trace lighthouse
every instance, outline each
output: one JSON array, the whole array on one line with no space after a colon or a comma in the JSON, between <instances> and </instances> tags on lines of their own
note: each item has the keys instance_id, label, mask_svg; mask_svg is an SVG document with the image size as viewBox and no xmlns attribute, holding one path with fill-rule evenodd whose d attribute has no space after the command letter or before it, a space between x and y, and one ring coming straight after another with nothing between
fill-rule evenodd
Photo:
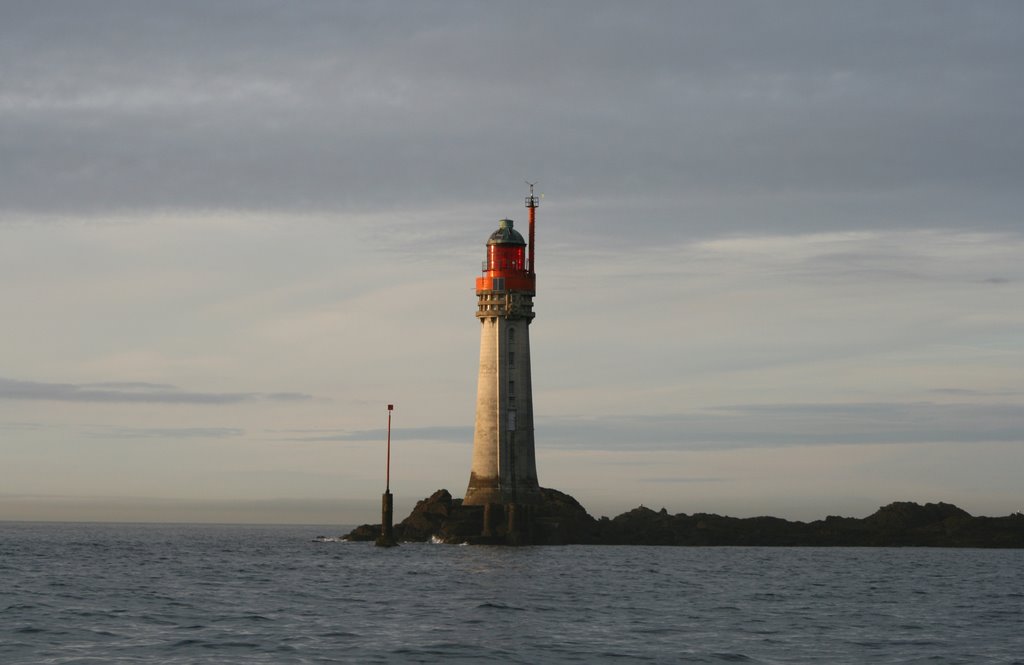
<instances>
[{"instance_id":1,"label":"lighthouse","mask_svg":"<svg viewBox=\"0 0 1024 665\"><path fill-rule=\"evenodd\" d=\"M484 533L489 536L492 507L501 506L507 519L509 533L517 531L516 514L522 509L540 503L541 497L536 470L529 328L534 317L533 298L536 292L535 257L535 216L539 202L531 186L525 201L529 216L528 234L529 246L510 219L502 220L486 242L486 255L481 276L476 278L477 316L481 326L479 371L471 474L463 505L484 505Z\"/></svg>"}]
</instances>

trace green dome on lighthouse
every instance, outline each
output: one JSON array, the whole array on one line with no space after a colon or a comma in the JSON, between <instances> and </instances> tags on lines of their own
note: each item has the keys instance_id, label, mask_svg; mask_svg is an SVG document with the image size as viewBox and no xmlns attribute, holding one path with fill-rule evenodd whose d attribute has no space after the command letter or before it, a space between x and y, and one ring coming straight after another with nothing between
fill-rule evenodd
<instances>
[{"instance_id":1,"label":"green dome on lighthouse","mask_svg":"<svg viewBox=\"0 0 1024 665\"><path fill-rule=\"evenodd\" d=\"M521 234L513 228L513 220L507 219L502 219L499 223L499 227L489 238L486 245L495 245L499 244L506 245L521 245L525 246L526 242Z\"/></svg>"}]
</instances>

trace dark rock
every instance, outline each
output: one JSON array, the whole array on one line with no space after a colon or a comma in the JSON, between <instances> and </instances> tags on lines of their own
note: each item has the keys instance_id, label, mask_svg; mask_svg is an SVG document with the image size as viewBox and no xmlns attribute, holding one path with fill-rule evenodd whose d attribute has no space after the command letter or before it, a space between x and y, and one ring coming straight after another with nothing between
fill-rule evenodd
<instances>
[{"instance_id":1,"label":"dark rock","mask_svg":"<svg viewBox=\"0 0 1024 665\"><path fill-rule=\"evenodd\" d=\"M448 490L442 489L437 491L429 497L418 502L408 517L394 527L396 537L401 540L413 542L421 542L429 540L440 531L445 522L451 515L453 510L461 505L461 500L455 502Z\"/></svg>"},{"instance_id":2,"label":"dark rock","mask_svg":"<svg viewBox=\"0 0 1024 665\"><path fill-rule=\"evenodd\" d=\"M533 541L536 544L593 544L601 542L599 524L574 497L557 490L548 488L541 488L542 504L535 509Z\"/></svg>"},{"instance_id":3,"label":"dark rock","mask_svg":"<svg viewBox=\"0 0 1024 665\"><path fill-rule=\"evenodd\" d=\"M895 502L883 507L865 519L865 523L875 528L884 529L906 530L923 527L952 518L971 518L970 514L953 505L944 503L928 503L923 506L912 502Z\"/></svg>"},{"instance_id":4,"label":"dark rock","mask_svg":"<svg viewBox=\"0 0 1024 665\"><path fill-rule=\"evenodd\" d=\"M520 520L525 526L520 533L508 533L504 506L492 506L492 534L482 537L484 512L481 506L465 506L444 489L417 503L411 514L394 528L396 538L403 541L435 541L447 543L558 545L587 544L722 546L833 546L1024 547L1024 515L1018 514L1000 518L976 517L951 504L898 502L884 506L865 519L834 516L808 523L765 516L742 519L704 513L671 515L664 507L658 512L642 506L611 519L595 520L573 497L553 489L541 488L542 503L535 506L519 506ZM380 534L380 525L361 525L344 537L349 540L372 541Z\"/></svg>"},{"instance_id":5,"label":"dark rock","mask_svg":"<svg viewBox=\"0 0 1024 665\"><path fill-rule=\"evenodd\" d=\"M381 524L372 525L365 524L357 527L343 537L345 540L356 541L375 541L381 532Z\"/></svg>"}]
</instances>

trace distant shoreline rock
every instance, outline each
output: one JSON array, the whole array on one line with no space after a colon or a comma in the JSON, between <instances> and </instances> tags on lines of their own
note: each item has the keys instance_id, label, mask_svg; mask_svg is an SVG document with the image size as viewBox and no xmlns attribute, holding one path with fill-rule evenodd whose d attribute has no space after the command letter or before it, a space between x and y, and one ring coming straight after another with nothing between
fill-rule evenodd
<instances>
[{"instance_id":1,"label":"distant shoreline rock","mask_svg":"<svg viewBox=\"0 0 1024 665\"><path fill-rule=\"evenodd\" d=\"M611 519L594 519L573 497L554 489L542 488L542 504L530 508L529 526L523 533L507 534L500 506L492 535L483 537L483 509L479 506L464 506L444 488L417 503L410 515L393 528L398 541L485 544L571 545L575 544L707 546L816 546L1024 548L1024 515L1019 513L1004 517L976 517L949 503L894 502L863 519L833 516L807 523L772 517L736 518L704 513L671 515L663 508L658 512L641 506ZM380 533L380 525L363 524L343 537L353 541L374 541Z\"/></svg>"}]
</instances>

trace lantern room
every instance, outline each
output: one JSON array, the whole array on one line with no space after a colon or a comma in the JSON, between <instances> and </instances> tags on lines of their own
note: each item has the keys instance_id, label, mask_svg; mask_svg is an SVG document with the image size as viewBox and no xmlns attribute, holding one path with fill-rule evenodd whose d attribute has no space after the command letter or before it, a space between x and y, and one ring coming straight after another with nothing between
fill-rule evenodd
<instances>
[{"instance_id":1,"label":"lantern room","mask_svg":"<svg viewBox=\"0 0 1024 665\"><path fill-rule=\"evenodd\" d=\"M487 258L483 265L483 275L477 278L476 289L477 293L492 291L516 291L534 294L535 277L528 272L526 257L527 246L521 234L513 228L514 224L511 219L504 219L499 222L499 228L491 234L486 244L487 250Z\"/></svg>"}]
</instances>

